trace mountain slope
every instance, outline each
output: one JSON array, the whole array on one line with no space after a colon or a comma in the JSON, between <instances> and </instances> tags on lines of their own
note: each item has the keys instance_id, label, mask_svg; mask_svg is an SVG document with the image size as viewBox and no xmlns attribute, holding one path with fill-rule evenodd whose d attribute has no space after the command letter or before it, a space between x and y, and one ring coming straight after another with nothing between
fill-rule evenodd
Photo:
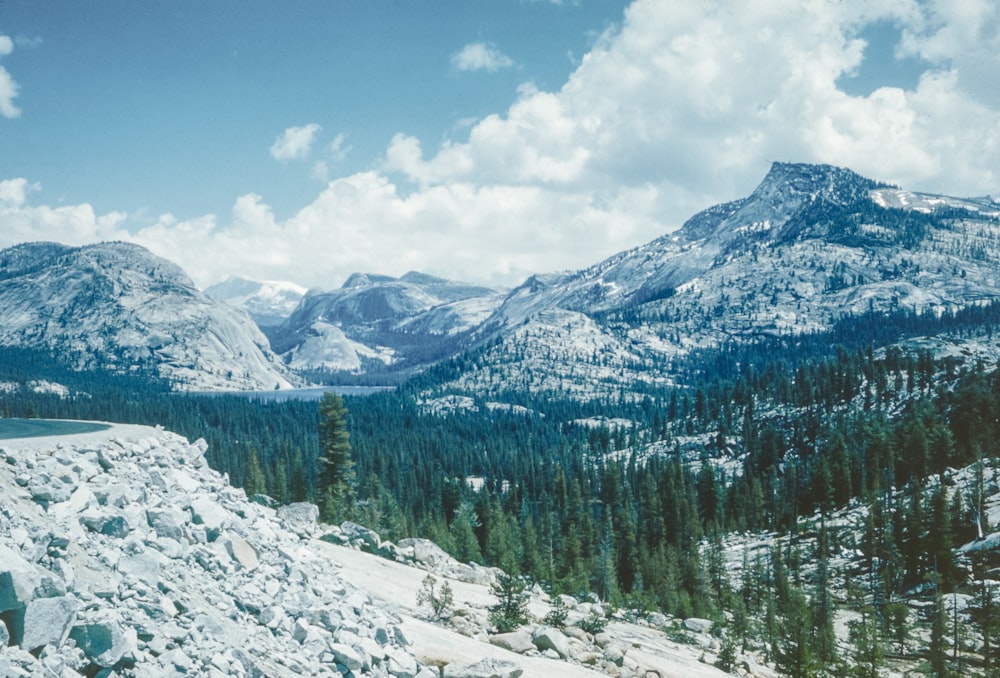
<instances>
[{"instance_id":1,"label":"mountain slope","mask_svg":"<svg viewBox=\"0 0 1000 678\"><path fill-rule=\"evenodd\" d=\"M288 281L255 281L240 277L231 277L207 288L203 291L209 298L227 303L246 312L265 333L270 329L281 325L292 313L307 291L304 287Z\"/></svg>"},{"instance_id":2,"label":"mountain slope","mask_svg":"<svg viewBox=\"0 0 1000 678\"><path fill-rule=\"evenodd\" d=\"M463 374L450 385L475 392L505 390L571 390L582 397L632 388L629 384L668 383L671 362L695 349L758 337L824 331L851 314L906 311L940 314L1000 299L1000 205L988 198L964 199L913 193L864 178L848 170L835 167L776 163L751 196L705 210L691 218L680 230L578 272L533 277L511 292L494 314L474 334L484 342L498 335L503 339L487 348L476 371Z\"/></svg>"},{"instance_id":3,"label":"mountain slope","mask_svg":"<svg viewBox=\"0 0 1000 678\"><path fill-rule=\"evenodd\" d=\"M272 346L293 369L319 369L356 372L374 370L401 369L425 364L464 349L463 335L490 315L500 303L504 291L450 281L412 272L398 278L368 274L353 274L339 290L328 292L309 292L284 324L272 334Z\"/></svg>"},{"instance_id":4,"label":"mountain slope","mask_svg":"<svg viewBox=\"0 0 1000 678\"><path fill-rule=\"evenodd\" d=\"M26 243L0 251L0 345L53 350L74 367L104 367L119 370L148 369L175 383L178 388L200 390L225 389L268 389L291 386L287 374L268 349L266 339L243 312L209 298L197 290L188 276L177 266L134 244L104 243L75 248L53 243Z\"/></svg>"},{"instance_id":5,"label":"mountain slope","mask_svg":"<svg viewBox=\"0 0 1000 678\"><path fill-rule=\"evenodd\" d=\"M572 637L541 623L553 602L546 596L532 595L529 608L533 621L519 630L529 647L519 647L492 632L486 610L496 602L489 586L493 573L484 567L458 563L430 541L416 538L396 545L351 522L338 527L318 523L316 506L302 503L271 508L251 500L205 463L205 441L192 442L159 428L115 424L95 432L38 438L0 439L0 516L0 581L11 584L0 590L0 676L101 675L393 676L397 678L473 678L486 675L583 678L605 675L642 676L648 672L708 678L726 675L699 660L703 647L676 645L664 629L615 617L599 641L580 632ZM430 621L418 594L427 577L439 577L455 589L455 608L447 621ZM568 619L581 620L595 606L571 600ZM542 650L544 637L560 639L559 652ZM384 553L385 558L359 551L361 547ZM652 617L666 627L666 616Z\"/></svg>"}]
</instances>

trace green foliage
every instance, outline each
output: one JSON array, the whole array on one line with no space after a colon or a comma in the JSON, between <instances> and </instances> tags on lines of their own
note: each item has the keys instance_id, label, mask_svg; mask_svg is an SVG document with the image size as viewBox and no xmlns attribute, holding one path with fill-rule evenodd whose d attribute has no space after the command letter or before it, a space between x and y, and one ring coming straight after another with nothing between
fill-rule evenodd
<instances>
[{"instance_id":1,"label":"green foliage","mask_svg":"<svg viewBox=\"0 0 1000 678\"><path fill-rule=\"evenodd\" d=\"M546 625L557 628L561 628L565 627L569 610L563 598L558 595L553 601L551 606L543 621Z\"/></svg>"},{"instance_id":2,"label":"green foliage","mask_svg":"<svg viewBox=\"0 0 1000 678\"><path fill-rule=\"evenodd\" d=\"M498 602L489 608L489 619L498 632L503 633L514 631L528 622L526 590L526 581L520 576L503 572L499 572L491 586L491 593L498 598Z\"/></svg>"},{"instance_id":3,"label":"green foliage","mask_svg":"<svg viewBox=\"0 0 1000 678\"><path fill-rule=\"evenodd\" d=\"M790 589L784 602L784 617L779 629L781 635L775 658L778 669L791 678L811 678L819 674L820 662L813 651L811 633L812 628L810 611L805 596L797 589Z\"/></svg>"},{"instance_id":4,"label":"green foliage","mask_svg":"<svg viewBox=\"0 0 1000 678\"><path fill-rule=\"evenodd\" d=\"M267 490L265 477L255 448L251 448L243 479L243 488L248 497L258 494L266 494Z\"/></svg>"},{"instance_id":5,"label":"green foliage","mask_svg":"<svg viewBox=\"0 0 1000 678\"><path fill-rule=\"evenodd\" d=\"M588 633L595 635L604 631L607 625L608 619L604 613L593 608L590 613L584 618L578 622L577 626Z\"/></svg>"},{"instance_id":6,"label":"green foliage","mask_svg":"<svg viewBox=\"0 0 1000 678\"><path fill-rule=\"evenodd\" d=\"M318 485L321 519L327 522L335 523L348 518L353 508L354 494L354 462L351 456L350 436L347 427L347 411L340 396L328 391L322 397L319 404L320 421L319 426L320 459L321 469Z\"/></svg>"},{"instance_id":7,"label":"green foliage","mask_svg":"<svg viewBox=\"0 0 1000 678\"><path fill-rule=\"evenodd\" d=\"M439 589L437 585L437 579L429 573L423 580L417 595L417 605L429 607L433 619L438 620L448 618L454 606L454 594L449 582L445 581Z\"/></svg>"},{"instance_id":8,"label":"green foliage","mask_svg":"<svg viewBox=\"0 0 1000 678\"><path fill-rule=\"evenodd\" d=\"M737 668L738 651L739 647L737 641L732 633L726 633L723 637L720 650L715 665L719 669L728 673L732 672Z\"/></svg>"},{"instance_id":9,"label":"green foliage","mask_svg":"<svg viewBox=\"0 0 1000 678\"><path fill-rule=\"evenodd\" d=\"M885 674L885 654L879 627L871 609L867 609L863 613L862 619L849 622L849 637L853 646L851 670L851 675L857 678L882 678Z\"/></svg>"}]
</instances>

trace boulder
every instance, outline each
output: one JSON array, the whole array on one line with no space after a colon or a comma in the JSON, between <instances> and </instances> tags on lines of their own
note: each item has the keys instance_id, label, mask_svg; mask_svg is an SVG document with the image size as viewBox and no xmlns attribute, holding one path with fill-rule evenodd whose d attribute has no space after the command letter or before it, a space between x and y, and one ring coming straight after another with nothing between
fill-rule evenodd
<instances>
[{"instance_id":1,"label":"boulder","mask_svg":"<svg viewBox=\"0 0 1000 678\"><path fill-rule=\"evenodd\" d=\"M257 550L236 533L227 533L223 538L225 547L227 551L234 561L238 563L241 567L247 570L254 570L259 563Z\"/></svg>"},{"instance_id":2,"label":"boulder","mask_svg":"<svg viewBox=\"0 0 1000 678\"><path fill-rule=\"evenodd\" d=\"M0 544L0 612L22 608L33 598L36 587L40 584L40 575L37 568L22 557L19 552Z\"/></svg>"},{"instance_id":3,"label":"boulder","mask_svg":"<svg viewBox=\"0 0 1000 678\"><path fill-rule=\"evenodd\" d=\"M6 624L1 618L0 620L0 654L10 643L10 633Z\"/></svg>"},{"instance_id":4,"label":"boulder","mask_svg":"<svg viewBox=\"0 0 1000 678\"><path fill-rule=\"evenodd\" d=\"M22 636L18 644L27 651L32 651L47 645L60 646L64 643L76 618L78 604L75 598L64 596L35 599L28 603L23 618Z\"/></svg>"},{"instance_id":5,"label":"boulder","mask_svg":"<svg viewBox=\"0 0 1000 678\"><path fill-rule=\"evenodd\" d=\"M365 660L360 653L352 647L341 643L330 643L329 649L338 664L345 666L349 671L354 672L361 670L365 664Z\"/></svg>"},{"instance_id":6,"label":"boulder","mask_svg":"<svg viewBox=\"0 0 1000 678\"><path fill-rule=\"evenodd\" d=\"M72 487L56 478L52 478L48 473L40 473L30 478L27 488L33 499L38 503L46 507L50 504L62 502L69 500L72 492Z\"/></svg>"},{"instance_id":7,"label":"boulder","mask_svg":"<svg viewBox=\"0 0 1000 678\"><path fill-rule=\"evenodd\" d=\"M523 673L523 669L513 661L491 658L487 658L471 664L449 664L444 667L443 678L519 678Z\"/></svg>"},{"instance_id":8,"label":"boulder","mask_svg":"<svg viewBox=\"0 0 1000 678\"><path fill-rule=\"evenodd\" d=\"M386 668L389 674L398 678L416 678L419 668L416 659L410 654L401 649L389 647L386 650L387 661Z\"/></svg>"},{"instance_id":9,"label":"boulder","mask_svg":"<svg viewBox=\"0 0 1000 678\"><path fill-rule=\"evenodd\" d=\"M294 528L310 531L316 527L319 516L319 508L314 504L306 502L297 502L282 506L277 509L277 517Z\"/></svg>"},{"instance_id":10,"label":"boulder","mask_svg":"<svg viewBox=\"0 0 1000 678\"><path fill-rule=\"evenodd\" d=\"M67 500L62 502L51 505L49 509L57 520L64 520L74 515L82 512L90 506L97 503L97 499L93 492L86 486L80 486L75 489Z\"/></svg>"},{"instance_id":11,"label":"boulder","mask_svg":"<svg viewBox=\"0 0 1000 678\"><path fill-rule=\"evenodd\" d=\"M204 526L208 534L209 541L214 541L218 536L221 530L234 524L234 516L215 501L207 497L201 496L191 501L191 510L193 523Z\"/></svg>"},{"instance_id":12,"label":"boulder","mask_svg":"<svg viewBox=\"0 0 1000 678\"><path fill-rule=\"evenodd\" d=\"M684 620L682 624L685 629L692 632L702 634L707 634L711 632L714 623L710 620L701 618L688 618Z\"/></svg>"},{"instance_id":13,"label":"boulder","mask_svg":"<svg viewBox=\"0 0 1000 678\"><path fill-rule=\"evenodd\" d=\"M405 550L412 549L413 559L417 562L436 570L455 560L435 543L427 539L417 538L406 538L398 542L397 545L400 549Z\"/></svg>"},{"instance_id":14,"label":"boulder","mask_svg":"<svg viewBox=\"0 0 1000 678\"><path fill-rule=\"evenodd\" d=\"M179 540L184 538L184 528L191 518L187 512L175 507L162 507L146 511L149 526L155 530L158 536Z\"/></svg>"},{"instance_id":15,"label":"boulder","mask_svg":"<svg viewBox=\"0 0 1000 678\"><path fill-rule=\"evenodd\" d=\"M493 635L489 639L490 643L494 645L519 654L523 654L536 648L531 636L525 629L512 632Z\"/></svg>"},{"instance_id":16,"label":"boulder","mask_svg":"<svg viewBox=\"0 0 1000 678\"><path fill-rule=\"evenodd\" d=\"M120 515L113 515L109 516L105 516L103 520L99 521L97 531L101 534L116 538L125 538L130 533L130 526L124 516Z\"/></svg>"},{"instance_id":17,"label":"boulder","mask_svg":"<svg viewBox=\"0 0 1000 678\"><path fill-rule=\"evenodd\" d=\"M92 662L103 667L111 667L118 663L125 655L133 650L126 634L119 620L112 613L104 613L97 616L91 621L73 626L69 636Z\"/></svg>"},{"instance_id":18,"label":"boulder","mask_svg":"<svg viewBox=\"0 0 1000 678\"><path fill-rule=\"evenodd\" d=\"M349 521L345 521L340 526L343 537L347 539L351 544L359 543L364 550L375 551L379 549L381 542L380 536L373 530Z\"/></svg>"},{"instance_id":19,"label":"boulder","mask_svg":"<svg viewBox=\"0 0 1000 678\"><path fill-rule=\"evenodd\" d=\"M154 550L141 553L123 558L118 563L119 572L129 578L141 581L152 587L156 586L159 579L161 563L166 558Z\"/></svg>"},{"instance_id":20,"label":"boulder","mask_svg":"<svg viewBox=\"0 0 1000 678\"><path fill-rule=\"evenodd\" d=\"M557 629L550 627L541 627L534 632L532 640L539 651L544 652L547 650L551 650L558 654L560 658L564 659L568 657L570 653L569 641L565 634Z\"/></svg>"}]
</instances>

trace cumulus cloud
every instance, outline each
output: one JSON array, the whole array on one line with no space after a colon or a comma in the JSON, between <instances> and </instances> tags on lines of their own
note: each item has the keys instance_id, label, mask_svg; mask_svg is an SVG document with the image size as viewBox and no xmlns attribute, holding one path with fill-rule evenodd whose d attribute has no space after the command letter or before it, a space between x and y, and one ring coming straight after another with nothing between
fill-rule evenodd
<instances>
[{"instance_id":1,"label":"cumulus cloud","mask_svg":"<svg viewBox=\"0 0 1000 678\"><path fill-rule=\"evenodd\" d=\"M21 111L14 102L19 93L19 86L8 71L2 66L0 66L0 115L7 118L15 118L19 116ZM8 55L12 53L14 48L14 41L8 36L0 34L0 57Z\"/></svg>"},{"instance_id":2,"label":"cumulus cloud","mask_svg":"<svg viewBox=\"0 0 1000 678\"><path fill-rule=\"evenodd\" d=\"M225 219L210 215L186 221L163 217L155 224L123 233L119 215L95 216L89 206L30 209L12 184L0 215L0 238L32 234L31 220L53 224L52 232L132 239L181 264L203 285L236 271L262 278L292 278L306 285L333 286L357 270L400 274L413 268L458 279L516 284L530 273L582 267L622 249L646 242L676 227L700 208L748 194L775 160L832 163L911 188L960 195L999 193L1000 102L996 101L997 5L983 0L847 0L837 3L790 0L748 0L738 3L635 0L619 24L603 33L559 91L522 86L508 109L454 130L459 137L434 146L406 133L393 136L379 168L333 179L329 176L347 137L338 137L314 163L313 174L325 183L317 197L289 218L278 219L261 195L240 196ZM899 55L919 55L927 69L912 88L884 86L862 97L843 92L837 81L864 66L864 28L885 21L900 29ZM319 132L318 124L287 129L271 149L278 159L307 158Z\"/></svg>"},{"instance_id":3,"label":"cumulus cloud","mask_svg":"<svg viewBox=\"0 0 1000 678\"><path fill-rule=\"evenodd\" d=\"M0 247L6 247L25 241L49 240L72 245L81 245L103 240L123 240L131 238L124 226L127 216L124 212L112 212L99 216L90 204L69 205L56 207L44 206L29 206L25 198L29 191L41 190L39 186L23 178L0 181Z\"/></svg>"},{"instance_id":4,"label":"cumulus cloud","mask_svg":"<svg viewBox=\"0 0 1000 678\"><path fill-rule=\"evenodd\" d=\"M414 137L395 136L387 152L386 165L422 187L452 181L517 184L536 183L560 190L588 190L611 199L623 186L653 185L661 194L689 196L674 206L664 203L663 222L675 225L686 216L695 198L728 199L752 188L773 160L802 160L846 165L866 174L905 184L958 192L995 191L1000 115L989 99L997 88L969 86L968 53L979 54L990 64L997 60L996 3L923 3L912 0L831 3L755 0L719 7L711 3L638 0L627 9L622 26L605 32L558 93L524 87L506 114L489 116L473 126L466 141L446 144L428 154ZM879 20L900 26L905 37L899 51L918 52L934 65L911 91L886 86L867 96L850 96L837 87L838 78L857 69L864 59L866 43L857 37L863 27Z\"/></svg>"},{"instance_id":5,"label":"cumulus cloud","mask_svg":"<svg viewBox=\"0 0 1000 678\"><path fill-rule=\"evenodd\" d=\"M330 144L328 149L331 156L334 161L339 162L345 160L353 148L347 142L347 135L341 131Z\"/></svg>"},{"instance_id":6,"label":"cumulus cloud","mask_svg":"<svg viewBox=\"0 0 1000 678\"><path fill-rule=\"evenodd\" d=\"M26 202L29 191L40 191L42 186L38 183L29 183L27 179L23 178L16 178L7 180L0 180L0 204L4 205L8 207L19 208Z\"/></svg>"},{"instance_id":7,"label":"cumulus cloud","mask_svg":"<svg viewBox=\"0 0 1000 678\"><path fill-rule=\"evenodd\" d=\"M299 160L304 159L311 152L314 141L321 128L317 123L311 123L303 126L290 127L277 137L270 148L270 153L273 158L280 161Z\"/></svg>"},{"instance_id":8,"label":"cumulus cloud","mask_svg":"<svg viewBox=\"0 0 1000 678\"><path fill-rule=\"evenodd\" d=\"M454 68L460 71L480 71L495 72L512 67L516 64L512 59L501 52L493 45L489 43L478 42L468 44L451 56L451 63Z\"/></svg>"}]
</instances>

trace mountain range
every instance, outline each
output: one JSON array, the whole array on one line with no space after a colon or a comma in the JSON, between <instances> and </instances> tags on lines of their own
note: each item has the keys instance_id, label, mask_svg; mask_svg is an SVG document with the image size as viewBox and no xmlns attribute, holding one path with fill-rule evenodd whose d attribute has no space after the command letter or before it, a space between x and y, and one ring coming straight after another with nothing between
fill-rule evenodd
<instances>
[{"instance_id":1,"label":"mountain range","mask_svg":"<svg viewBox=\"0 0 1000 678\"><path fill-rule=\"evenodd\" d=\"M750 196L698 212L677 231L578 271L534 275L512 290L458 283L414 272L398 277L354 273L337 291L306 290L294 284L232 279L199 293L179 268L134 245L113 242L76 249L49 243L24 244L0 252L0 343L54 349L79 366L149 364L187 388L272 387L289 385L297 373L328 380L408 374L473 349L477 357L441 389L482 394L506 390L555 391L586 396L596 391L617 392L625 384L668 384L674 362L697 350L735 342L829 330L848 316L906 311L939 315L1000 300L1000 204L990 198L959 198L907 191L833 166L776 163Z\"/></svg>"}]
</instances>

